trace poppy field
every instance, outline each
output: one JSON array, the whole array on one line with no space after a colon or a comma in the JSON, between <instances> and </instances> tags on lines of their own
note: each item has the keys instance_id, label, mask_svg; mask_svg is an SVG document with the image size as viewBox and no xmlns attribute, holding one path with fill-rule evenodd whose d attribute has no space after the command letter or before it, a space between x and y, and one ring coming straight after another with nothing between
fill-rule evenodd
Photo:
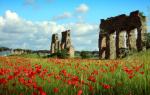
<instances>
[{"instance_id":1,"label":"poppy field","mask_svg":"<svg viewBox=\"0 0 150 95\"><path fill-rule=\"evenodd\" d=\"M63 59L49 58L45 59L39 58L25 58L16 56L4 57L0 57L0 95L150 95L150 62L149 60L150 56L150 52L145 52L135 56L124 59L119 60L104 60L82 59Z\"/></svg>"}]
</instances>

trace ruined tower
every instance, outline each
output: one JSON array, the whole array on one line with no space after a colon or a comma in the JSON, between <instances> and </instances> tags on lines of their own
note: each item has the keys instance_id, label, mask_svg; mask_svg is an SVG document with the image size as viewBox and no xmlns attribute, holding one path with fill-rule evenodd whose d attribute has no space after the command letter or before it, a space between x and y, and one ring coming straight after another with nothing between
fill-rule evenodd
<instances>
[{"instance_id":1,"label":"ruined tower","mask_svg":"<svg viewBox=\"0 0 150 95\"><path fill-rule=\"evenodd\" d=\"M51 53L55 53L59 51L60 50L61 50L59 38L58 40L58 34L54 34L52 35L51 48Z\"/></svg>"},{"instance_id":2,"label":"ruined tower","mask_svg":"<svg viewBox=\"0 0 150 95\"><path fill-rule=\"evenodd\" d=\"M74 57L74 49L71 43L70 30L65 30L67 31L62 32L61 45L61 50L66 49L67 50L70 57Z\"/></svg>"},{"instance_id":3,"label":"ruined tower","mask_svg":"<svg viewBox=\"0 0 150 95\"><path fill-rule=\"evenodd\" d=\"M67 31L62 32L61 43L60 42L58 38L58 34L54 34L52 35L51 48L51 53L53 54L54 53L58 53L56 52L61 51L65 49L65 51L66 49L69 55L69 57L74 57L74 49L71 43L70 30L65 30Z\"/></svg>"},{"instance_id":4,"label":"ruined tower","mask_svg":"<svg viewBox=\"0 0 150 95\"><path fill-rule=\"evenodd\" d=\"M124 14L114 17L109 18L105 19L107 20L101 19L101 23L99 27L100 28L99 39L99 55L100 59L115 59L124 56L126 56L128 50L129 51L140 51L145 50L145 36L144 36L147 30L146 27L146 18L143 14L138 11L133 11L135 12L131 12L129 16L127 16Z\"/></svg>"}]
</instances>

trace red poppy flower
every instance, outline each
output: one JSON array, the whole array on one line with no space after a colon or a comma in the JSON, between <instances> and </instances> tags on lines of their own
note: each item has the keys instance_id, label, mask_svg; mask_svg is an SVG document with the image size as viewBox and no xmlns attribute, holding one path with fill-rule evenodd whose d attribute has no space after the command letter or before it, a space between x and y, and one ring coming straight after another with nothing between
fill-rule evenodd
<instances>
[{"instance_id":1,"label":"red poppy flower","mask_svg":"<svg viewBox=\"0 0 150 95\"><path fill-rule=\"evenodd\" d=\"M110 85L102 83L99 84L105 89L110 89L112 87Z\"/></svg>"},{"instance_id":2,"label":"red poppy flower","mask_svg":"<svg viewBox=\"0 0 150 95\"><path fill-rule=\"evenodd\" d=\"M11 80L15 77L11 75L9 77L8 75L8 80Z\"/></svg>"},{"instance_id":3,"label":"red poppy flower","mask_svg":"<svg viewBox=\"0 0 150 95\"><path fill-rule=\"evenodd\" d=\"M103 84L103 88L108 89L110 88L110 85L106 84Z\"/></svg>"},{"instance_id":4,"label":"red poppy flower","mask_svg":"<svg viewBox=\"0 0 150 95\"><path fill-rule=\"evenodd\" d=\"M82 95L83 91L81 90L79 90L77 95Z\"/></svg>"},{"instance_id":5,"label":"red poppy flower","mask_svg":"<svg viewBox=\"0 0 150 95\"><path fill-rule=\"evenodd\" d=\"M58 88L54 88L53 91L54 93L58 93L59 89Z\"/></svg>"},{"instance_id":6,"label":"red poppy flower","mask_svg":"<svg viewBox=\"0 0 150 95\"><path fill-rule=\"evenodd\" d=\"M94 76L89 76L88 79L89 81L96 82L96 80Z\"/></svg>"}]
</instances>

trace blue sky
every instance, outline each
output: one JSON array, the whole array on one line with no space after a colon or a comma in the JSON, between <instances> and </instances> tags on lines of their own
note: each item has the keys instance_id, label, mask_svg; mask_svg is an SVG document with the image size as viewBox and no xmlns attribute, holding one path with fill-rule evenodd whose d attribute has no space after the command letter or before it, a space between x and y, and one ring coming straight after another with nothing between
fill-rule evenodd
<instances>
[{"instance_id":1,"label":"blue sky","mask_svg":"<svg viewBox=\"0 0 150 95\"><path fill-rule=\"evenodd\" d=\"M59 33L65 30L66 29L71 29L72 39L73 46L74 46L76 50L97 50L98 48L97 44L98 38L98 34L99 30L98 28L100 21L100 19L106 19L107 17L116 16L120 14L128 14L133 11L135 10L139 10L145 14L143 15L149 16L150 14L150 0L1 0L0 3L0 38L0 46L6 46L11 48L15 48L38 49L49 49L50 45L51 38L51 34L55 33ZM10 38L11 36L12 40ZM148 25L149 27L149 22Z\"/></svg>"},{"instance_id":2,"label":"blue sky","mask_svg":"<svg viewBox=\"0 0 150 95\"><path fill-rule=\"evenodd\" d=\"M137 9L143 12L144 12L145 15L148 15L148 7L150 7L150 0L1 0L0 3L1 8L0 11L0 15L3 15L6 10L9 10L14 11L22 17L33 21L42 20L49 20L54 16L58 15L66 11L69 12L73 12L77 6L78 6L83 3L87 5L89 7L89 11L87 15L86 20L89 22L97 22L99 19L117 15L123 13L127 14L132 11L137 10Z\"/></svg>"}]
</instances>

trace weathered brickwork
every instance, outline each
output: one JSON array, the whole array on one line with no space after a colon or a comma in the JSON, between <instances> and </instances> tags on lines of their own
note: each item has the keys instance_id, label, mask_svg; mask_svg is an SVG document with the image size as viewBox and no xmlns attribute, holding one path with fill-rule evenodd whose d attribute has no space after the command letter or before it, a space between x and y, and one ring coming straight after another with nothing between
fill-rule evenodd
<instances>
[{"instance_id":1,"label":"weathered brickwork","mask_svg":"<svg viewBox=\"0 0 150 95\"><path fill-rule=\"evenodd\" d=\"M67 50L70 57L74 57L74 49L71 43L70 30L65 30L67 31L62 32L61 43L60 42L58 38L58 34L53 34L52 36L51 49L51 53L55 53L62 50L66 49Z\"/></svg>"},{"instance_id":2,"label":"weathered brickwork","mask_svg":"<svg viewBox=\"0 0 150 95\"><path fill-rule=\"evenodd\" d=\"M144 34L145 34L147 30L146 27L146 17L142 15L139 11L133 11L135 12L131 12L129 16L128 16L124 14L114 17L109 18L105 19L107 20L101 19L101 23L99 27L100 28L99 39L99 55L100 59L115 59L126 55L127 54L123 54L126 50L130 51L134 50L138 51L145 50L145 46L144 41L145 43L145 38Z\"/></svg>"}]
</instances>

